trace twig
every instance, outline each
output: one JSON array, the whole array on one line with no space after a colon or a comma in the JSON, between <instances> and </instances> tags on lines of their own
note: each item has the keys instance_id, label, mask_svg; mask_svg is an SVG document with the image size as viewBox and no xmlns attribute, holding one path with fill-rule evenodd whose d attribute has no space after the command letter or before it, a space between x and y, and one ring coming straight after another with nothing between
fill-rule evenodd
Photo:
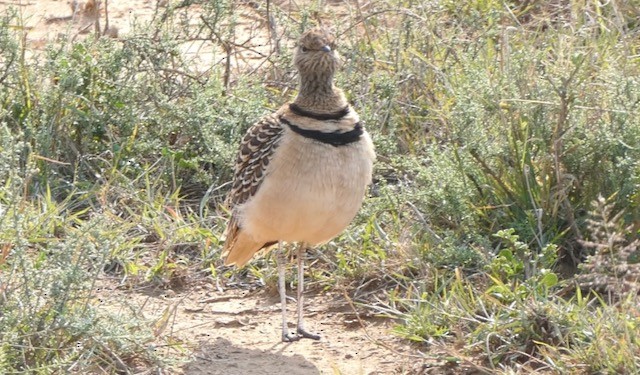
<instances>
[{"instance_id":1,"label":"twig","mask_svg":"<svg viewBox=\"0 0 640 375\"><path fill-rule=\"evenodd\" d=\"M55 164L68 166L72 164L71 163L59 161L35 154L32 154L31 157L33 157L33 158L45 161Z\"/></svg>"},{"instance_id":2,"label":"twig","mask_svg":"<svg viewBox=\"0 0 640 375\"><path fill-rule=\"evenodd\" d=\"M93 338L93 341L100 346L100 347L114 362L116 367L119 371L127 374L131 374L131 370L116 353L112 350L103 342Z\"/></svg>"},{"instance_id":3,"label":"twig","mask_svg":"<svg viewBox=\"0 0 640 375\"><path fill-rule=\"evenodd\" d=\"M229 83L231 74L231 60L232 44L228 40L224 39L216 32L214 27L211 25L209 23L203 15L201 15L200 18L205 25L209 28L211 35L215 36L218 41L222 47L226 55L225 68L223 75L223 82L225 90L223 91L225 96L229 87Z\"/></svg>"},{"instance_id":4,"label":"twig","mask_svg":"<svg viewBox=\"0 0 640 375\"><path fill-rule=\"evenodd\" d=\"M516 102L528 104L540 104L552 106L560 106L560 104L552 102L539 100L520 99L509 98L505 99L501 99L500 101L505 102ZM624 110L610 109L606 108L589 106L578 105L574 105L573 108L577 109L592 110L613 113L628 114L631 112Z\"/></svg>"},{"instance_id":5,"label":"twig","mask_svg":"<svg viewBox=\"0 0 640 375\"><path fill-rule=\"evenodd\" d=\"M96 38L100 38L101 36L100 23L100 11L101 1L96 0L95 5L95 18L96 16L94 23L95 28Z\"/></svg>"},{"instance_id":6,"label":"twig","mask_svg":"<svg viewBox=\"0 0 640 375\"><path fill-rule=\"evenodd\" d=\"M108 35L109 29L109 19L108 4L108 0L104 0L105 2L104 9L105 7L105 25L104 29L103 34Z\"/></svg>"},{"instance_id":7,"label":"twig","mask_svg":"<svg viewBox=\"0 0 640 375\"><path fill-rule=\"evenodd\" d=\"M271 6L271 1L267 0L266 9L267 23L268 21L269 27L270 35L272 43L272 47L271 52L277 55L280 53L280 47L279 40L277 36L277 27L275 19L272 14L270 4Z\"/></svg>"}]
</instances>

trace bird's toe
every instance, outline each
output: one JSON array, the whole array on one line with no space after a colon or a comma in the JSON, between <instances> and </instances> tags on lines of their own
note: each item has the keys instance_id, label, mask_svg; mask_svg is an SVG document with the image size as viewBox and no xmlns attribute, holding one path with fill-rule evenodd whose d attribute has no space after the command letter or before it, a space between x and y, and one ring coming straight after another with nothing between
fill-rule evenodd
<instances>
[{"instance_id":1,"label":"bird's toe","mask_svg":"<svg viewBox=\"0 0 640 375\"><path fill-rule=\"evenodd\" d=\"M317 334L311 333L307 331L303 328L298 328L297 331L298 336L301 337L310 339L315 340L320 340L321 338L321 336Z\"/></svg>"},{"instance_id":2,"label":"bird's toe","mask_svg":"<svg viewBox=\"0 0 640 375\"><path fill-rule=\"evenodd\" d=\"M282 342L293 342L298 341L303 337L299 335L294 333L288 332L283 332L282 337Z\"/></svg>"}]
</instances>

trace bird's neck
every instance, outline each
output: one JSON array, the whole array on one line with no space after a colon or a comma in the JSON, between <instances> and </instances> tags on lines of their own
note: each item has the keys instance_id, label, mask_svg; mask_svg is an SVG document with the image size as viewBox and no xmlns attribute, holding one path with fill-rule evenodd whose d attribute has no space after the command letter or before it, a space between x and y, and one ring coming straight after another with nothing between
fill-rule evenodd
<instances>
[{"instance_id":1,"label":"bird's neck","mask_svg":"<svg viewBox=\"0 0 640 375\"><path fill-rule=\"evenodd\" d=\"M296 105L310 111L321 113L333 112L344 107L348 104L343 92L338 88L333 85L333 75L321 75L309 74L300 76L300 86L298 94L294 101Z\"/></svg>"}]
</instances>

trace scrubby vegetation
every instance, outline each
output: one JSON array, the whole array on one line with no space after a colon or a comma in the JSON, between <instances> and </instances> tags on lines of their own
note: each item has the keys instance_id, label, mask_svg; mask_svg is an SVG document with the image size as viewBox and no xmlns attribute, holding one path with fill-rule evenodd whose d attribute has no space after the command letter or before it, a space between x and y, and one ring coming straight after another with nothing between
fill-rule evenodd
<instances>
[{"instance_id":1,"label":"scrubby vegetation","mask_svg":"<svg viewBox=\"0 0 640 375\"><path fill-rule=\"evenodd\" d=\"M154 330L137 315L101 309L95 293L103 275L116 275L132 285L149 284L168 288L188 285L189 280L206 275L224 279L239 276L220 266L219 253L225 218L218 206L227 189L237 142L254 120L289 99L295 82L285 41L294 38L320 14L340 35L344 66L338 80L372 132L379 156L371 194L351 230L313 255L319 259L309 276L323 288L338 286L354 291L375 286L375 299L353 294L362 307L398 319L397 332L429 353L429 347L447 348L442 370L464 373L468 369L490 373L640 373L640 311L638 303L640 248L640 12L631 2L447 1L379 1L362 8L352 2L337 10L312 2L303 10L257 7L267 37L275 23L283 44L254 66L237 73L223 61L247 50L235 21L240 2L189 1L161 9L153 21L116 40L97 36L53 43L35 57L25 43L18 13L3 14L0 26L0 373L127 372L137 367L164 367L168 360L153 351ZM220 48L210 67L195 66L181 51L185 41L201 40ZM273 270L260 261L249 267L250 275L273 280Z\"/></svg>"}]
</instances>

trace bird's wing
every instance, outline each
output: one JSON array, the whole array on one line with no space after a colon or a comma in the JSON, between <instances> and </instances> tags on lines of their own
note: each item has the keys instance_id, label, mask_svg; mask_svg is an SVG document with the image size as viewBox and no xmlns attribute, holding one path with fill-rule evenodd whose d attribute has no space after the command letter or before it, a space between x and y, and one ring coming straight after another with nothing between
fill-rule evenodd
<instances>
[{"instance_id":1,"label":"bird's wing","mask_svg":"<svg viewBox=\"0 0 640 375\"><path fill-rule=\"evenodd\" d=\"M238 155L236 160L233 183L231 190L227 198L227 207L231 208L245 202L255 195L265 176L265 172L275 150L278 146L284 132L281 122L275 116L266 116L249 128L241 143Z\"/></svg>"},{"instance_id":2,"label":"bird's wing","mask_svg":"<svg viewBox=\"0 0 640 375\"><path fill-rule=\"evenodd\" d=\"M255 253L261 249L267 248L277 242L255 243L252 239L243 236L235 207L246 202L255 195L266 175L266 171L274 152L278 146L284 132L281 122L275 116L271 115L263 118L250 128L242 140L236 162L233 183L226 201L227 207L231 209L231 217L226 230L226 238L223 249L222 254L226 265L235 264L242 267Z\"/></svg>"}]
</instances>

